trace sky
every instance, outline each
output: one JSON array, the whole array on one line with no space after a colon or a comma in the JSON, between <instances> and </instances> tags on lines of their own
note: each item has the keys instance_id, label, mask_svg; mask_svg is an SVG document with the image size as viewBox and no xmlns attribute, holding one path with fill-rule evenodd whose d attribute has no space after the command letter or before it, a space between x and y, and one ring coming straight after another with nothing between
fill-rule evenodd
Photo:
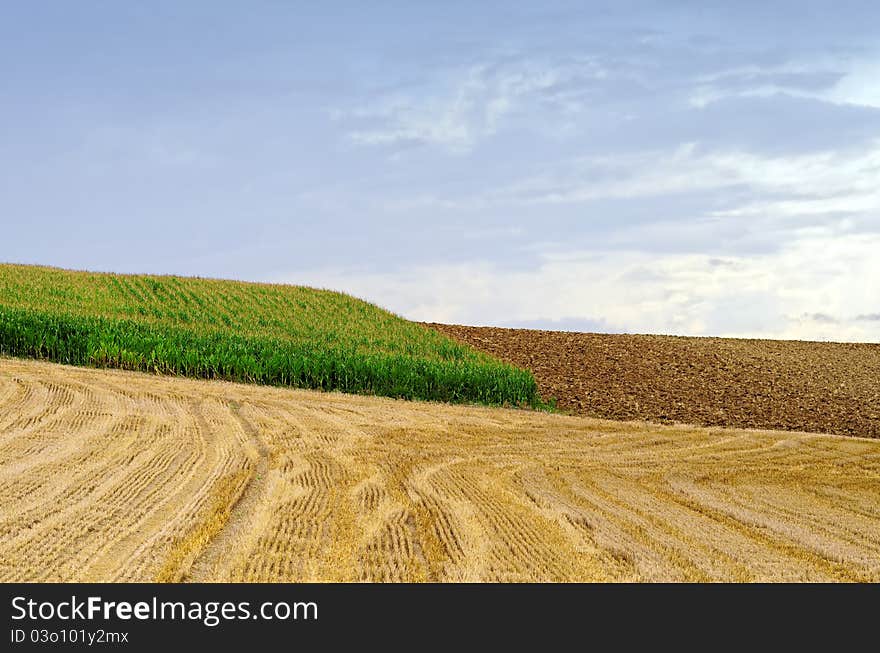
<instances>
[{"instance_id":1,"label":"sky","mask_svg":"<svg viewBox=\"0 0 880 653\"><path fill-rule=\"evenodd\" d=\"M590 331L880 342L880 4L873 2L415 2L34 2L0 7L0 261L108 271L188 275L311 285L352 293L411 319L453 323Z\"/></svg>"}]
</instances>

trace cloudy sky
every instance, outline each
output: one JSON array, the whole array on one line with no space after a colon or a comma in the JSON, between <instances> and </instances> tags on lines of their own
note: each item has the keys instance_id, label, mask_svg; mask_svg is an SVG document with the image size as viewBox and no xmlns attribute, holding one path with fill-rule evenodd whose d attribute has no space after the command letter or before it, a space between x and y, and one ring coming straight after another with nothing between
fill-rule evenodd
<instances>
[{"instance_id":1,"label":"cloudy sky","mask_svg":"<svg viewBox=\"0 0 880 653\"><path fill-rule=\"evenodd\" d=\"M351 292L412 319L576 330L880 341L880 6L875 2L797 2L398 2L354 3L92 2L5 2L0 15L0 260L99 270L182 274L317 285Z\"/></svg>"}]
</instances>

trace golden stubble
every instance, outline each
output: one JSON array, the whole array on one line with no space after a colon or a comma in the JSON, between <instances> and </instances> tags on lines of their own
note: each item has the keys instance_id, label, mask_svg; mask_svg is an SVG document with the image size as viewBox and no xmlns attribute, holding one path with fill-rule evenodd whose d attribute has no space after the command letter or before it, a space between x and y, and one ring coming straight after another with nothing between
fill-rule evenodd
<instances>
[{"instance_id":1,"label":"golden stubble","mask_svg":"<svg viewBox=\"0 0 880 653\"><path fill-rule=\"evenodd\" d=\"M0 581L874 581L880 580L880 441L826 435L613 422L525 411L401 401L75 368L38 362L0 359Z\"/></svg>"}]
</instances>

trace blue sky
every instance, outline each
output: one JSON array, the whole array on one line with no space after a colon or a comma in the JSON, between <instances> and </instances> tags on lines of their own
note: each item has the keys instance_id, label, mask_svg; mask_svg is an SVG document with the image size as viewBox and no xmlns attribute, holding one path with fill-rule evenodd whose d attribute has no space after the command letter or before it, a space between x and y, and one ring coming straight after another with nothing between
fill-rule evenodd
<instances>
[{"instance_id":1,"label":"blue sky","mask_svg":"<svg viewBox=\"0 0 880 653\"><path fill-rule=\"evenodd\" d=\"M124 272L168 273L309 284L349 291L416 320L581 330L880 341L880 8L875 2L351 3L97 2L7 3L0 11L0 197L2 208L0 260Z\"/></svg>"}]
</instances>

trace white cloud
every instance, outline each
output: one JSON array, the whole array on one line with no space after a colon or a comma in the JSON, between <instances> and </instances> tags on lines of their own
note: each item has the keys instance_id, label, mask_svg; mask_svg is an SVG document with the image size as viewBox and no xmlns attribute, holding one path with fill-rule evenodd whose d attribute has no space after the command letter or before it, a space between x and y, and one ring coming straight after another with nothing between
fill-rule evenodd
<instances>
[{"instance_id":1,"label":"white cloud","mask_svg":"<svg viewBox=\"0 0 880 653\"><path fill-rule=\"evenodd\" d=\"M703 108L715 102L732 97L771 97L779 94L794 97L815 99L842 105L850 105L880 108L880 54L862 59L822 57L802 62L794 61L775 66L762 67L754 65L736 68L698 77L694 80L695 85L688 98L690 105L697 108ZM823 87L805 86L796 82L798 74L806 76L820 74L838 75L840 79ZM776 77L783 78L792 75L792 81L773 81Z\"/></svg>"},{"instance_id":2,"label":"white cloud","mask_svg":"<svg viewBox=\"0 0 880 653\"><path fill-rule=\"evenodd\" d=\"M754 217L766 220L824 215L844 214L870 216L880 231L880 139L864 150L823 152L795 156L765 157L740 152L710 156L705 159L706 165L725 174L756 191L774 197L746 204L729 210L713 211L711 215L721 217Z\"/></svg>"},{"instance_id":3,"label":"white cloud","mask_svg":"<svg viewBox=\"0 0 880 653\"><path fill-rule=\"evenodd\" d=\"M285 280L339 288L376 302L413 319L476 324L525 323L599 323L615 331L812 339L880 341L880 320L864 319L880 311L880 140L810 153L772 155L736 148L710 150L697 142L621 154L569 158L551 163L527 163L520 178L492 187L444 194L442 183L375 200L378 211L510 215L508 224L496 220L497 235L515 236L521 249L506 252L507 260L528 248L536 267L515 270L485 262L413 265L391 272L320 270ZM543 120L577 110L590 79L598 83L610 73L585 61L562 65L519 64L512 66L476 66L442 84L427 82L432 92L388 97L364 109L340 114L340 120L362 122L349 136L364 146L420 141L462 153L501 130L537 102L544 103ZM702 106L732 95L798 95L840 104L880 106L880 71L875 63L829 58L768 68L752 66L693 79L692 103ZM569 224L582 204L607 199L632 200L641 217L646 206L656 207L657 216L622 227L601 216L603 242L615 248L583 250L568 242L526 244L525 237L534 234L520 216L565 214ZM658 197L684 195L688 212L687 216L666 214ZM760 253L741 254L739 244L757 245ZM471 238L491 236L496 232L474 229ZM736 248L723 244L729 233L738 239ZM587 206L584 221L594 219ZM548 101L557 112L546 111Z\"/></svg>"},{"instance_id":4,"label":"white cloud","mask_svg":"<svg viewBox=\"0 0 880 653\"><path fill-rule=\"evenodd\" d=\"M820 152L790 156L768 156L740 151L705 151L693 143L668 152L652 151L616 157L588 157L541 175L469 198L416 198L421 206L494 209L501 205L579 202L602 198L638 198L738 186L749 191L740 205L724 210L706 209L690 220L674 215L651 222L616 228L606 239L615 249L573 250L569 243L519 242L541 261L536 268L516 271L482 263L415 266L392 273L356 274L338 270L314 273L323 284L348 290L417 320L478 324L601 322L610 331L880 342L880 321L858 318L880 310L880 143L859 150ZM747 241L766 245L762 254L708 254L728 251L721 245L729 228ZM687 242L695 254L670 253L670 244Z\"/></svg>"},{"instance_id":5,"label":"white cloud","mask_svg":"<svg viewBox=\"0 0 880 653\"><path fill-rule=\"evenodd\" d=\"M546 257L536 269L518 271L502 270L487 263L423 265L391 273L366 273L320 270L286 281L338 288L376 302L411 319L466 324L489 324L540 321L602 321L610 331L880 342L880 321L863 319L880 311L880 300L876 280L880 280L880 234L840 234L816 229L799 232L775 254L715 257L699 254L658 256L636 251L616 252L600 251L572 252L560 257Z\"/></svg>"},{"instance_id":6,"label":"white cloud","mask_svg":"<svg viewBox=\"0 0 880 653\"><path fill-rule=\"evenodd\" d=\"M352 129L348 134L354 143L367 146L419 143L437 145L456 153L469 152L479 141L496 133L510 116L551 89L573 79L603 79L607 72L589 58L579 58L560 63L518 61L513 64L481 64L435 76L425 80L421 91L415 94L394 93L355 109L334 111L331 116L336 120L366 122L368 126ZM562 112L574 110L574 100L561 90L553 100Z\"/></svg>"},{"instance_id":7,"label":"white cloud","mask_svg":"<svg viewBox=\"0 0 880 653\"><path fill-rule=\"evenodd\" d=\"M450 210L474 210L523 205L575 204L604 199L635 199L740 187L758 198L729 209L706 209L704 217L757 217L765 221L789 217L846 213L868 215L877 219L880 231L880 139L858 149L817 152L797 155L769 156L738 150L706 151L694 143L684 144L670 151L654 150L606 157L583 157L554 165L547 170L500 187L467 196L447 197L425 194L407 199L387 200L385 207L390 210L413 210L431 208Z\"/></svg>"},{"instance_id":8,"label":"white cloud","mask_svg":"<svg viewBox=\"0 0 880 653\"><path fill-rule=\"evenodd\" d=\"M850 104L880 108L880 57L871 60L861 61L855 63L844 77L828 91L827 97L836 103Z\"/></svg>"}]
</instances>

